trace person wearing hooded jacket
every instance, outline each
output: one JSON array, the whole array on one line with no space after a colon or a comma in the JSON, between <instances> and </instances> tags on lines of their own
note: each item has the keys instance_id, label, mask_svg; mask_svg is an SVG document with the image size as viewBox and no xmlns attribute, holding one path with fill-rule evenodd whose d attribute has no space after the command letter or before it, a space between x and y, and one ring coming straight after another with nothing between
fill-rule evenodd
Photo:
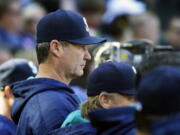
<instances>
[{"instance_id":1,"label":"person wearing hooded jacket","mask_svg":"<svg viewBox=\"0 0 180 135\"><path fill-rule=\"evenodd\" d=\"M124 63L106 62L98 67L89 75L88 79L87 88L88 100L82 103L80 110L77 110L69 114L68 116L61 126L61 128L54 130L47 135L77 135L75 134L82 135L97 135L95 134L102 135L135 135L136 131L135 126L135 119L134 117L135 109L133 106L135 99L136 92L135 87L135 73L132 66Z\"/></svg>"},{"instance_id":2,"label":"person wearing hooded jacket","mask_svg":"<svg viewBox=\"0 0 180 135\"><path fill-rule=\"evenodd\" d=\"M180 133L180 84L179 86L180 78L180 67L178 66L166 65L161 65L150 70L142 77L138 87L138 90L137 99L141 106L141 110L139 110L136 114L137 135L179 135Z\"/></svg>"},{"instance_id":3,"label":"person wearing hooded jacket","mask_svg":"<svg viewBox=\"0 0 180 135\"><path fill-rule=\"evenodd\" d=\"M12 121L11 114L11 107L14 101L14 97L12 93L12 90L11 85L16 82L19 81L24 80L32 76L36 76L35 75L37 72L36 66L30 61L23 59L18 58L14 58L6 61L0 65L0 134L3 135L15 135L16 133L16 124Z\"/></svg>"},{"instance_id":4,"label":"person wearing hooded jacket","mask_svg":"<svg viewBox=\"0 0 180 135\"><path fill-rule=\"evenodd\" d=\"M39 64L38 66L39 70L35 78L17 83L12 86L15 97L15 101L12 108L12 117L16 124L18 123L16 135L43 135L50 131L59 127L62 123L69 113L77 109L79 105L79 100L70 87L68 86L72 79L83 75L83 70L85 66L87 61L91 59L88 49L88 45L96 44L107 41L103 38L99 38L90 36L85 18L84 18L79 14L75 12L59 9L44 16L39 22L37 26L37 44L36 49L37 57Z\"/></svg>"}]
</instances>

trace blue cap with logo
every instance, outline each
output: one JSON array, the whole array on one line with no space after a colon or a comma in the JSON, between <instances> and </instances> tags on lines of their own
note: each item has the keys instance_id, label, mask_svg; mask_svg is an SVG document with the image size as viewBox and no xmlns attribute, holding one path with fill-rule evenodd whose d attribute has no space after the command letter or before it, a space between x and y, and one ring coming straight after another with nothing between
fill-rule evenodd
<instances>
[{"instance_id":1,"label":"blue cap with logo","mask_svg":"<svg viewBox=\"0 0 180 135\"><path fill-rule=\"evenodd\" d=\"M85 18L78 13L71 11L60 9L59 10L52 12L48 14L40 20L37 26L37 43L48 42L49 42L52 40L56 40L67 41L71 43L84 45L95 44L101 43L107 41L103 38L101 38L90 36L90 35L87 24Z\"/></svg>"},{"instance_id":2,"label":"blue cap with logo","mask_svg":"<svg viewBox=\"0 0 180 135\"><path fill-rule=\"evenodd\" d=\"M7 61L0 65L0 87L4 87L6 85L10 85L15 82L18 81L24 80L31 76L35 76L37 72L37 69L35 65L30 61L24 59L14 58L16 59L11 59Z\"/></svg>"},{"instance_id":3,"label":"blue cap with logo","mask_svg":"<svg viewBox=\"0 0 180 135\"><path fill-rule=\"evenodd\" d=\"M137 100L141 103L142 107L142 113L158 115L167 115L173 113L179 112L180 110L180 67L170 66L160 66L158 67L157 67L152 70L143 77L139 85L138 89Z\"/></svg>"},{"instance_id":4,"label":"blue cap with logo","mask_svg":"<svg viewBox=\"0 0 180 135\"><path fill-rule=\"evenodd\" d=\"M98 67L89 75L87 83L88 84L87 88L87 92L88 96L95 96L100 94L101 92L116 93L124 94L129 95L136 95L135 83L136 73L135 68L132 66L125 63L107 62L102 64Z\"/></svg>"}]
</instances>

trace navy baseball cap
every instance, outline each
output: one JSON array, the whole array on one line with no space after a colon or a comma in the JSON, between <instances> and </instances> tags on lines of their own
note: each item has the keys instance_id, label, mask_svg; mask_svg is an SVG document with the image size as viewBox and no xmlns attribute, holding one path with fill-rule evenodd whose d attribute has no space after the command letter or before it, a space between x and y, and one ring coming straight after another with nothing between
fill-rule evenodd
<instances>
[{"instance_id":1,"label":"navy baseball cap","mask_svg":"<svg viewBox=\"0 0 180 135\"><path fill-rule=\"evenodd\" d=\"M88 96L95 96L100 94L101 92L116 93L124 94L129 95L136 95L135 83L136 73L136 72L134 67L130 65L125 63L107 62L102 64L98 67L92 72L90 74L88 77L87 86L87 92Z\"/></svg>"},{"instance_id":2,"label":"navy baseball cap","mask_svg":"<svg viewBox=\"0 0 180 135\"><path fill-rule=\"evenodd\" d=\"M15 82L18 81L24 80L31 76L35 76L37 72L37 68L36 67L32 62L24 59L20 59L16 58L15 59L11 59L7 61L0 65L0 87L4 87L6 85L10 85Z\"/></svg>"},{"instance_id":3,"label":"navy baseball cap","mask_svg":"<svg viewBox=\"0 0 180 135\"><path fill-rule=\"evenodd\" d=\"M90 36L89 29L88 31L88 26L86 22L85 18L78 13L71 11L60 9L58 10L57 10L48 14L42 18L39 22L37 26L37 43L48 42L49 42L52 40L56 40L67 41L71 43L85 45L96 44L101 43L107 41L105 40L107 39Z\"/></svg>"},{"instance_id":4,"label":"navy baseball cap","mask_svg":"<svg viewBox=\"0 0 180 135\"><path fill-rule=\"evenodd\" d=\"M140 82L138 89L137 98L137 100L141 103L142 107L142 113L156 115L164 115L179 112L180 110L180 67L170 66L160 66L155 68L145 75Z\"/></svg>"}]
</instances>

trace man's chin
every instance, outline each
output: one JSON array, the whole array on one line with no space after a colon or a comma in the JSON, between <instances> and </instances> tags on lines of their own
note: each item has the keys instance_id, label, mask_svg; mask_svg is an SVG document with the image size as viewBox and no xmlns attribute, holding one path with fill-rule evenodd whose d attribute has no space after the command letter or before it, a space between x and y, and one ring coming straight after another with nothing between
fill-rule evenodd
<instances>
[{"instance_id":1,"label":"man's chin","mask_svg":"<svg viewBox=\"0 0 180 135\"><path fill-rule=\"evenodd\" d=\"M84 75L84 71L82 70L78 75L78 77L80 77Z\"/></svg>"},{"instance_id":2,"label":"man's chin","mask_svg":"<svg viewBox=\"0 0 180 135\"><path fill-rule=\"evenodd\" d=\"M78 78L76 77L80 77L84 75L84 71L83 70L79 72L74 75L73 79Z\"/></svg>"}]
</instances>

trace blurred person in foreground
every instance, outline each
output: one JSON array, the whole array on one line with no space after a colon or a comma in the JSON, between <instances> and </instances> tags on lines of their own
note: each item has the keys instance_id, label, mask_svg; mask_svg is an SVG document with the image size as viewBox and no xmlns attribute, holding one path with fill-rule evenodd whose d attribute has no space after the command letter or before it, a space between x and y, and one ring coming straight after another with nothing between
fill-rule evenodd
<instances>
[{"instance_id":1,"label":"blurred person in foreground","mask_svg":"<svg viewBox=\"0 0 180 135\"><path fill-rule=\"evenodd\" d=\"M90 60L91 56L88 50L88 45L96 44L101 43L107 41L103 38L93 37L89 35L88 28L85 18L79 14L75 12L60 9L50 13L43 17L39 22L37 26L37 44L36 49L37 57L39 64L39 70L36 77L32 79L17 83L12 86L15 97L15 102L12 108L12 117L16 124L18 122L17 131L16 135L43 135L50 131L59 127L59 123L61 125L66 117L69 113L75 110L79 107L79 100L77 96L69 86L72 79L82 76L84 72L84 68L86 65L86 61Z\"/></svg>"},{"instance_id":2,"label":"blurred person in foreground","mask_svg":"<svg viewBox=\"0 0 180 135\"><path fill-rule=\"evenodd\" d=\"M132 106L135 101L136 92L135 85L135 71L132 66L124 63L106 62L98 67L89 75L88 80L88 85L87 89L88 99L81 104L81 108L71 113L66 119L62 125L61 128L48 134L49 135L65 135L63 134L74 135L76 134L81 135L96 135L94 134L102 135L100 134L107 135L111 135L109 134L118 135L122 134L127 135L135 135L134 114L134 109Z\"/></svg>"},{"instance_id":3,"label":"blurred person in foreground","mask_svg":"<svg viewBox=\"0 0 180 135\"><path fill-rule=\"evenodd\" d=\"M137 125L136 123L138 130L137 135L179 135L180 133L180 93L179 95L180 89L180 67L174 66L161 66L153 69L143 77L139 85L138 90L137 99L141 105L138 112L137 113Z\"/></svg>"},{"instance_id":4,"label":"blurred person in foreground","mask_svg":"<svg viewBox=\"0 0 180 135\"><path fill-rule=\"evenodd\" d=\"M37 70L34 64L30 61L28 61L24 59L11 59L5 62L0 65L0 133L3 135L15 135L16 131L16 126L14 122L12 121L11 116L11 107L14 101L14 97L12 91L11 85L16 82L19 81L27 79L32 76L36 76L35 75L37 72Z\"/></svg>"}]
</instances>

